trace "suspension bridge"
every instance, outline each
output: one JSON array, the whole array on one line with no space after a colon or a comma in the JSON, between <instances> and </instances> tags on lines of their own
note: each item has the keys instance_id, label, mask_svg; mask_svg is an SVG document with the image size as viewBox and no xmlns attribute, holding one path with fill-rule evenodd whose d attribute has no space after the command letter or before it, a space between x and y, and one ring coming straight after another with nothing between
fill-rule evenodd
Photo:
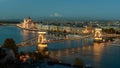
<instances>
[{"instance_id":1,"label":"suspension bridge","mask_svg":"<svg viewBox=\"0 0 120 68\"><path fill-rule=\"evenodd\" d=\"M94 35L93 34L87 35L78 35L74 36L74 35L69 36L69 34L67 35L64 34L58 35L58 33L56 34L47 34L47 32L38 32L38 35L34 37L28 39L20 42L21 43L15 44L18 46L29 46L41 44L46 44L54 42L60 42L70 40L78 40L86 38L94 38L94 40L98 40L98 41L103 39L101 38L108 37L117 37L115 36L119 37L118 36L120 37L120 35L112 34L108 35L110 34L105 34L103 35L101 31L102 30L97 29Z\"/></svg>"},{"instance_id":2,"label":"suspension bridge","mask_svg":"<svg viewBox=\"0 0 120 68\"><path fill-rule=\"evenodd\" d=\"M54 35L49 34L49 35L45 32L38 32L38 35L34 37L28 39L20 42L21 43L15 44L18 46L31 46L41 44L46 44L54 42L60 42L70 40L79 40L85 38L91 37L91 35L83 36L77 35L77 37L71 37L75 35L70 36L58 35L60 36Z\"/></svg>"}]
</instances>

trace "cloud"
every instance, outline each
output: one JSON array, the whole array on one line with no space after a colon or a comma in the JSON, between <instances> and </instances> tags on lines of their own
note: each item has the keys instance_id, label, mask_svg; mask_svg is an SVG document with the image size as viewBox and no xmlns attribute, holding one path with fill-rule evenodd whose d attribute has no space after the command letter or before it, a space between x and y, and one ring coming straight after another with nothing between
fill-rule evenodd
<instances>
[{"instance_id":1,"label":"cloud","mask_svg":"<svg viewBox=\"0 0 120 68\"><path fill-rule=\"evenodd\" d=\"M57 17L61 17L62 15L56 12L52 14L49 16Z\"/></svg>"}]
</instances>

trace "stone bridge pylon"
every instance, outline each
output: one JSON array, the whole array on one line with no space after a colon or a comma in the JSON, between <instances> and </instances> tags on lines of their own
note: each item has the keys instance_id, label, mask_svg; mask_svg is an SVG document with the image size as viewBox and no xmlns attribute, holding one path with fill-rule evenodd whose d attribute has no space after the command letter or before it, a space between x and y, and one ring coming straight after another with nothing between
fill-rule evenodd
<instances>
[{"instance_id":1,"label":"stone bridge pylon","mask_svg":"<svg viewBox=\"0 0 120 68\"><path fill-rule=\"evenodd\" d=\"M44 51L47 47L47 36L46 38L47 32L38 32L38 50L39 52Z\"/></svg>"},{"instance_id":2,"label":"stone bridge pylon","mask_svg":"<svg viewBox=\"0 0 120 68\"><path fill-rule=\"evenodd\" d=\"M94 33L94 41L103 41L102 34L102 29L98 28L95 28Z\"/></svg>"}]
</instances>

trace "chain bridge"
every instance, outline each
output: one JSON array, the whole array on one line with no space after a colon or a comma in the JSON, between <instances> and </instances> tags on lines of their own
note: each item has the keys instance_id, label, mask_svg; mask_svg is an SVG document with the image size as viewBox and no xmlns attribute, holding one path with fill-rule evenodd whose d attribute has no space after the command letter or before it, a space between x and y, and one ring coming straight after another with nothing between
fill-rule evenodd
<instances>
[{"instance_id":1,"label":"chain bridge","mask_svg":"<svg viewBox=\"0 0 120 68\"><path fill-rule=\"evenodd\" d=\"M60 42L68 40L79 40L84 38L91 37L91 35L84 36L76 35L77 36L71 35L72 36L68 35L64 36L66 35L60 35L48 34L45 32L38 32L38 35L34 37L30 38L27 40L25 40L15 45L20 46L29 46L41 44L45 44L53 42ZM73 36L74 36L74 37L73 38Z\"/></svg>"},{"instance_id":2,"label":"chain bridge","mask_svg":"<svg viewBox=\"0 0 120 68\"><path fill-rule=\"evenodd\" d=\"M54 34L55 33L51 34L49 32L49 34L46 32L38 32L37 36L30 38L27 40L25 40L15 45L20 46L29 46L41 44L45 44L53 42L59 42L69 40L80 40L81 39L90 37L94 39L94 41L103 41L103 38L106 37L120 37L120 35L112 34L102 34L102 30L100 29L95 29L95 30L94 34L84 35L78 35L70 34L66 34L62 33L64 34L60 33L62 34L58 33Z\"/></svg>"}]
</instances>

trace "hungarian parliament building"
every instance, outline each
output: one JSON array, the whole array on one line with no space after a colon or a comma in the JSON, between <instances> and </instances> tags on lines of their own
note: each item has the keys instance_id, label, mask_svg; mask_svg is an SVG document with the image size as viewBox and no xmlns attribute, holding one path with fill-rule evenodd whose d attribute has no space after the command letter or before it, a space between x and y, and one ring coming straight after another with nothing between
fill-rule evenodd
<instances>
[{"instance_id":1,"label":"hungarian parliament building","mask_svg":"<svg viewBox=\"0 0 120 68\"><path fill-rule=\"evenodd\" d=\"M33 21L29 16L27 19L23 19L25 20L21 23L16 25L19 27L25 29L37 29L36 24L37 26L37 23Z\"/></svg>"}]
</instances>

